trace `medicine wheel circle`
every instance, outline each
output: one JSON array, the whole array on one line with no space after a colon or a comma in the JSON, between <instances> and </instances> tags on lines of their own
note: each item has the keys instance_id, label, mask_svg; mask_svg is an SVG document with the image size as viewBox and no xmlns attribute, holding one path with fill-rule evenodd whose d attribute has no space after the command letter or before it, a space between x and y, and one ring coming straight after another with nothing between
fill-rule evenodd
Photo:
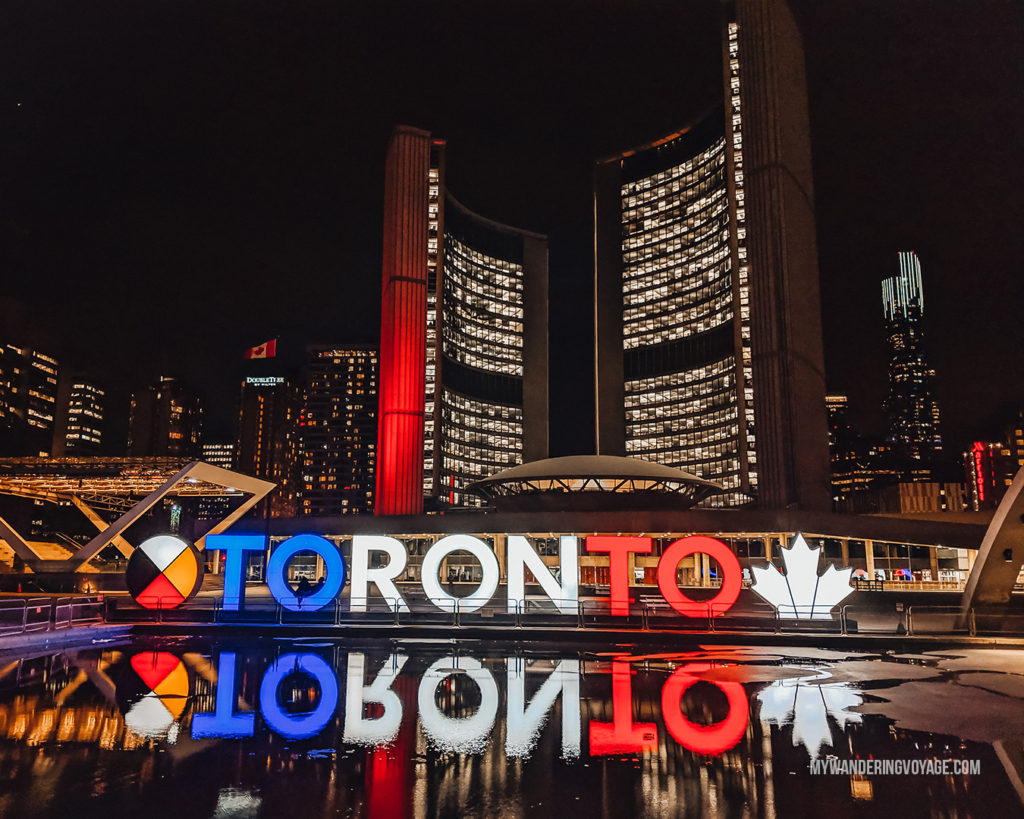
<instances>
[{"instance_id":1,"label":"medicine wheel circle","mask_svg":"<svg viewBox=\"0 0 1024 819\"><path fill-rule=\"evenodd\" d=\"M158 535L143 542L132 554L128 562L125 575L126 586L133 599L142 606L149 609L163 609L176 608L196 594L202 583L204 567L198 551L184 539L171 535Z\"/></svg>"}]
</instances>

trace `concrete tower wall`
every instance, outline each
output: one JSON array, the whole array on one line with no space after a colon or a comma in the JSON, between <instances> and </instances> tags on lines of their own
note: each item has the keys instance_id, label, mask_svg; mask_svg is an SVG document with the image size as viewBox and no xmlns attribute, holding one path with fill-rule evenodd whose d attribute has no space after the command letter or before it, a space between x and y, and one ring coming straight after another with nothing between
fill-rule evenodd
<instances>
[{"instance_id":1,"label":"concrete tower wall","mask_svg":"<svg viewBox=\"0 0 1024 819\"><path fill-rule=\"evenodd\" d=\"M750 260L753 369L756 426L758 431L759 504L765 508L829 509L829 469L824 395L825 385L808 111L802 39L785 0L739 0L736 6L743 70L741 83L744 113L748 238Z\"/></svg>"}]
</instances>

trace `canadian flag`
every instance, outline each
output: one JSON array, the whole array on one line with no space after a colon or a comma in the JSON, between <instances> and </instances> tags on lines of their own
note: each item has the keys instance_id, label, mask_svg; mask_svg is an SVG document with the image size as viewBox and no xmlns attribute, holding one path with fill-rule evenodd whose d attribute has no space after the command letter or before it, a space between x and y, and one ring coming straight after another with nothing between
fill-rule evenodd
<instances>
[{"instance_id":1,"label":"canadian flag","mask_svg":"<svg viewBox=\"0 0 1024 819\"><path fill-rule=\"evenodd\" d=\"M275 357L276 353L276 339L272 339L258 346L248 349L245 354L245 359L262 359Z\"/></svg>"}]
</instances>

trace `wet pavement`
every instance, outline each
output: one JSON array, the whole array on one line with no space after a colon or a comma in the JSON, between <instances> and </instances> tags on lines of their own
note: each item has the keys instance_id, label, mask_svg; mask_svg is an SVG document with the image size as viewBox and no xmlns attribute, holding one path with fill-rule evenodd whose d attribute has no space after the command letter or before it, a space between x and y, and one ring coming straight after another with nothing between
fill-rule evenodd
<instances>
[{"instance_id":1,"label":"wet pavement","mask_svg":"<svg viewBox=\"0 0 1024 819\"><path fill-rule=\"evenodd\" d=\"M954 647L904 654L795 647L720 645L665 651L625 644L605 648L455 639L341 641L291 637L259 639L118 639L82 650L0 658L0 817L85 817L574 816L998 816L1024 813L1024 650Z\"/></svg>"}]
</instances>

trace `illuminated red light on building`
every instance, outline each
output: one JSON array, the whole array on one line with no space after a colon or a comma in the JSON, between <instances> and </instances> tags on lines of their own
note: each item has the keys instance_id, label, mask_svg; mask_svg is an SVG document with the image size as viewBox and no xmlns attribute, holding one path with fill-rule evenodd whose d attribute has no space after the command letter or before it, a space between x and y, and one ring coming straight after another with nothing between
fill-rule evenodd
<instances>
[{"instance_id":1,"label":"illuminated red light on building","mask_svg":"<svg viewBox=\"0 0 1024 819\"><path fill-rule=\"evenodd\" d=\"M383 239L383 272L379 404L378 457L376 480L376 515L420 514L423 508L423 466L424 382L426 346L427 264L426 244L428 229L427 214L430 137L425 132L403 127L396 130L392 136L386 164Z\"/></svg>"},{"instance_id":2,"label":"illuminated red light on building","mask_svg":"<svg viewBox=\"0 0 1024 819\"><path fill-rule=\"evenodd\" d=\"M975 482L979 502L985 501L984 486L984 477L983 460L985 449L984 442L976 441L973 445L972 449L975 467Z\"/></svg>"}]
</instances>

